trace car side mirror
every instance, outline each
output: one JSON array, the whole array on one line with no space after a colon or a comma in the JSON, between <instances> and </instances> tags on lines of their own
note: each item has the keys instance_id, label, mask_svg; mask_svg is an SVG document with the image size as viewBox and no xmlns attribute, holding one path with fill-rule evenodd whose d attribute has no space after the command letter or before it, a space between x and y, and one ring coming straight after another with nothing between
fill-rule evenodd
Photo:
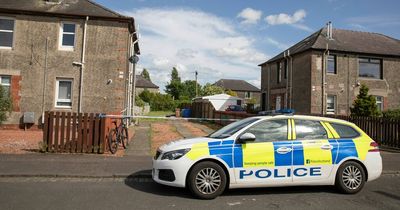
<instances>
[{"instance_id":1,"label":"car side mirror","mask_svg":"<svg viewBox=\"0 0 400 210\"><path fill-rule=\"evenodd\" d=\"M238 139L240 143L246 143L244 142L254 141L256 140L256 136L254 134L250 133L245 133L238 138L240 139Z\"/></svg>"}]
</instances>

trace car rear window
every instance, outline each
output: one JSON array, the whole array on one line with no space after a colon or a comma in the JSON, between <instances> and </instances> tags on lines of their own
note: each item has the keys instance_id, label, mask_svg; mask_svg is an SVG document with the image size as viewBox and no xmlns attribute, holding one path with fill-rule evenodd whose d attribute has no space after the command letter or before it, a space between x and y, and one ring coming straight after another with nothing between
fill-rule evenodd
<instances>
[{"instance_id":1,"label":"car rear window","mask_svg":"<svg viewBox=\"0 0 400 210\"><path fill-rule=\"evenodd\" d=\"M330 123L332 127L333 127L340 137L341 138L354 138L360 136L359 132L355 130L355 129L350 126L341 124L334 123Z\"/></svg>"},{"instance_id":2,"label":"car rear window","mask_svg":"<svg viewBox=\"0 0 400 210\"><path fill-rule=\"evenodd\" d=\"M296 135L297 140L309 140L322 139L326 139L327 137L327 133L325 129L321 124L319 121L305 120L301 120L295 119L295 123Z\"/></svg>"}]
</instances>

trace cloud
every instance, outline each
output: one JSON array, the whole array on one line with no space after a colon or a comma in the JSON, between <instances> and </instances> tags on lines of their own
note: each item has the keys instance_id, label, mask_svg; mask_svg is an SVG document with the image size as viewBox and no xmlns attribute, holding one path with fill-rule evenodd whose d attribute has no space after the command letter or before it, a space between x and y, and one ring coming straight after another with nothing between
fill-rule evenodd
<instances>
[{"instance_id":1,"label":"cloud","mask_svg":"<svg viewBox=\"0 0 400 210\"><path fill-rule=\"evenodd\" d=\"M292 24L299 23L297 22L302 22L303 20L306 16L306 11L302 9L301 10L297 10L293 15L282 13L275 15L268 15L265 19L266 22L270 25Z\"/></svg>"},{"instance_id":2,"label":"cloud","mask_svg":"<svg viewBox=\"0 0 400 210\"><path fill-rule=\"evenodd\" d=\"M260 77L260 70L258 64L266 60L270 57L257 49L255 39L249 35L242 34L238 28L239 26L226 19L198 10L175 8L144 8L128 12L124 12L125 15L133 16L140 26L141 39L139 40L141 47L141 54L140 65L148 69L155 84L159 85L162 91L169 80L172 67L177 67L183 80L194 79L194 72L199 71L199 83L204 84L207 82L214 82L222 78L228 78L250 80L255 80Z\"/></svg>"},{"instance_id":3,"label":"cloud","mask_svg":"<svg viewBox=\"0 0 400 210\"><path fill-rule=\"evenodd\" d=\"M285 50L289 48L289 45L282 43L272 38L268 37L266 39L267 43L276 47L281 50Z\"/></svg>"},{"instance_id":4,"label":"cloud","mask_svg":"<svg viewBox=\"0 0 400 210\"><path fill-rule=\"evenodd\" d=\"M237 17L243 19L242 24L255 24L260 20L262 15L262 11L258 10L255 10L251 8L244 8L237 16Z\"/></svg>"}]
</instances>

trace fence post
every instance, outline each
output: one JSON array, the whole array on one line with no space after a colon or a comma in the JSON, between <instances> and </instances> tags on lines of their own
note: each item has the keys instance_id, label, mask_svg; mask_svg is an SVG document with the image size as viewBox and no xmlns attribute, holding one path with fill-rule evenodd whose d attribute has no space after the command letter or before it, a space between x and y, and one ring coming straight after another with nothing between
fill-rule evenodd
<instances>
[{"instance_id":1,"label":"fence post","mask_svg":"<svg viewBox=\"0 0 400 210\"><path fill-rule=\"evenodd\" d=\"M44 120L45 123L43 129L43 140L44 146L45 151L48 151L49 145L49 140L48 142L49 138L49 113L47 110L44 115L45 119Z\"/></svg>"}]
</instances>

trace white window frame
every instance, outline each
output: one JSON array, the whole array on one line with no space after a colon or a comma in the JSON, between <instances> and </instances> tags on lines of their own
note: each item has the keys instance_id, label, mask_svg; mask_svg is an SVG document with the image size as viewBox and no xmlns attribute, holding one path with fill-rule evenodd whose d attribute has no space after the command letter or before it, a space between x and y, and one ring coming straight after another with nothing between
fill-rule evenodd
<instances>
[{"instance_id":1,"label":"white window frame","mask_svg":"<svg viewBox=\"0 0 400 210\"><path fill-rule=\"evenodd\" d=\"M252 96L252 92L248 91L246 91L245 94L245 99L251 99Z\"/></svg>"},{"instance_id":2,"label":"white window frame","mask_svg":"<svg viewBox=\"0 0 400 210\"><path fill-rule=\"evenodd\" d=\"M10 90L9 94L11 95L11 76L9 75L0 75L0 84L1 86L5 86L9 87L9 92ZM4 77L6 77L10 78L10 83L3 83L3 81L2 81Z\"/></svg>"},{"instance_id":3,"label":"white window frame","mask_svg":"<svg viewBox=\"0 0 400 210\"><path fill-rule=\"evenodd\" d=\"M334 114L332 115L336 114L336 108L337 100L337 96L335 95L327 95L326 98L326 114ZM328 109L328 99L329 97L333 97L333 107L335 108L331 109Z\"/></svg>"},{"instance_id":4,"label":"white window frame","mask_svg":"<svg viewBox=\"0 0 400 210\"><path fill-rule=\"evenodd\" d=\"M73 102L73 79L71 78L57 78L56 81L55 99L55 107L58 108L68 108L68 109L72 108ZM71 82L71 99L58 99L59 95L59 83L60 81L67 82ZM57 102L70 102L71 104L71 106L63 106L57 105Z\"/></svg>"},{"instance_id":5,"label":"white window frame","mask_svg":"<svg viewBox=\"0 0 400 210\"><path fill-rule=\"evenodd\" d=\"M379 111L383 111L384 105L383 100L384 100L383 96L375 96L376 101L376 105L377 105ZM378 98L382 99L378 101Z\"/></svg>"},{"instance_id":6,"label":"white window frame","mask_svg":"<svg viewBox=\"0 0 400 210\"><path fill-rule=\"evenodd\" d=\"M59 36L59 50L68 51L74 51L76 43L76 37L77 23L73 22L69 22L65 21L63 23L62 21L60 25ZM74 36L74 45L72 46L64 46L62 43L64 34L73 34ZM63 29L64 28L64 24L73 24L75 25L75 29L74 33L70 32L64 32Z\"/></svg>"},{"instance_id":7,"label":"white window frame","mask_svg":"<svg viewBox=\"0 0 400 210\"><path fill-rule=\"evenodd\" d=\"M13 37L12 44L12 46L11 47L7 46L0 46L0 49L6 49L8 50L13 49L15 40L15 22L16 22L14 18L0 16L0 19L13 20L14 22L13 26L13 30L12 31L10 30L1 30L0 28L0 32L9 32L9 33L11 32Z\"/></svg>"}]
</instances>

